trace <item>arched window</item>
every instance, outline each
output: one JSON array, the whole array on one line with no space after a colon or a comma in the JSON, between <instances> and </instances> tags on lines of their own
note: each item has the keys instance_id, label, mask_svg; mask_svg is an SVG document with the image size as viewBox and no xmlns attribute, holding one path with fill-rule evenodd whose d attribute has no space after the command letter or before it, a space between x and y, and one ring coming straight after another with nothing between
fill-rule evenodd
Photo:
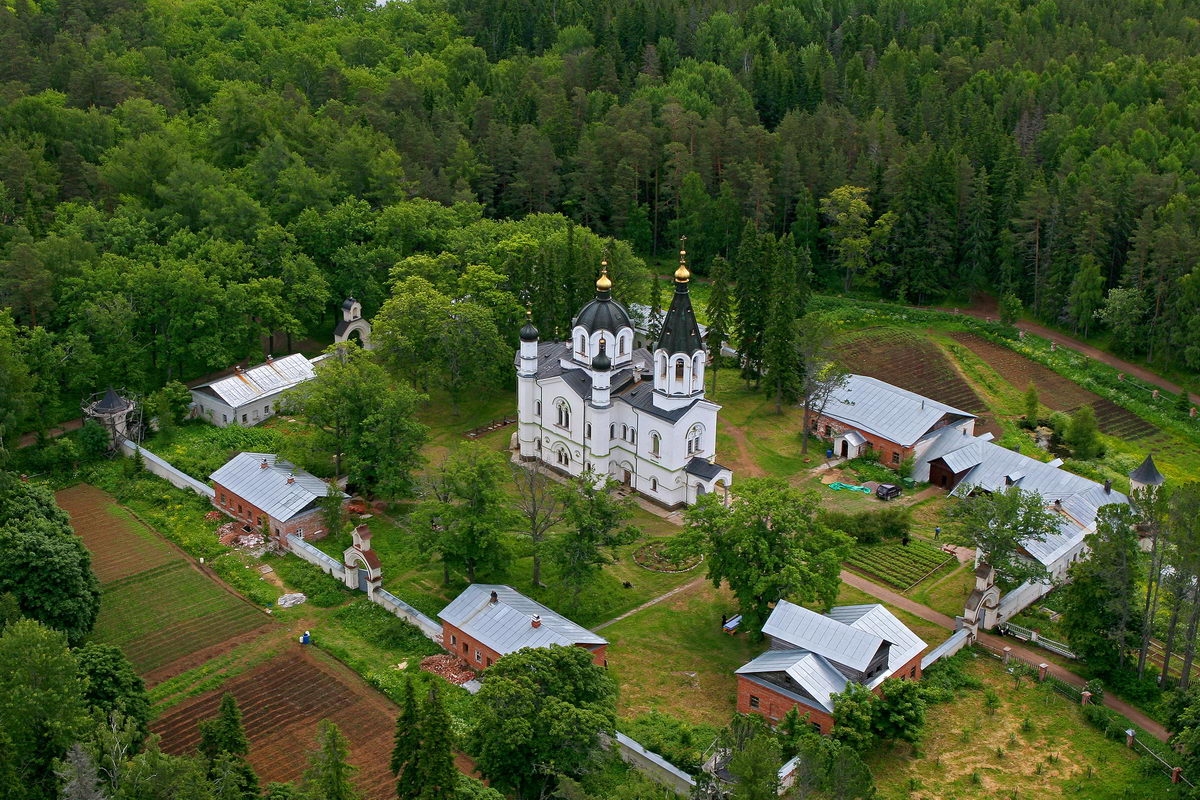
<instances>
[{"instance_id":1,"label":"arched window","mask_svg":"<svg viewBox=\"0 0 1200 800\"><path fill-rule=\"evenodd\" d=\"M656 457L660 455L661 437L657 432L651 434L651 454Z\"/></svg>"},{"instance_id":2,"label":"arched window","mask_svg":"<svg viewBox=\"0 0 1200 800\"><path fill-rule=\"evenodd\" d=\"M682 381L684 378L684 363L682 359L681 359L676 362L675 373L675 381Z\"/></svg>"},{"instance_id":3,"label":"arched window","mask_svg":"<svg viewBox=\"0 0 1200 800\"><path fill-rule=\"evenodd\" d=\"M569 466L570 462L570 456L568 451L564 448L560 448L556 450L556 459L559 466Z\"/></svg>"},{"instance_id":4,"label":"arched window","mask_svg":"<svg viewBox=\"0 0 1200 800\"><path fill-rule=\"evenodd\" d=\"M611 423L613 424L610 424L610 440L616 438L615 435L615 423Z\"/></svg>"},{"instance_id":5,"label":"arched window","mask_svg":"<svg viewBox=\"0 0 1200 800\"><path fill-rule=\"evenodd\" d=\"M697 454L701 452L701 439L703 432L703 427L698 424L691 427L687 435L687 451L688 455Z\"/></svg>"},{"instance_id":6,"label":"arched window","mask_svg":"<svg viewBox=\"0 0 1200 800\"><path fill-rule=\"evenodd\" d=\"M660 376L664 381L667 377L667 368L668 370L667 360L665 356L661 356L660 359Z\"/></svg>"},{"instance_id":7,"label":"arched window","mask_svg":"<svg viewBox=\"0 0 1200 800\"><path fill-rule=\"evenodd\" d=\"M535 416L541 417L542 412L542 408L540 400L535 402Z\"/></svg>"},{"instance_id":8,"label":"arched window","mask_svg":"<svg viewBox=\"0 0 1200 800\"><path fill-rule=\"evenodd\" d=\"M581 355L586 355L586 339L585 335L581 333L578 338L577 343L577 352Z\"/></svg>"},{"instance_id":9,"label":"arched window","mask_svg":"<svg viewBox=\"0 0 1200 800\"><path fill-rule=\"evenodd\" d=\"M556 424L561 427L566 428L570 428L571 422L571 412L570 407L565 400L559 399L556 404L557 412Z\"/></svg>"},{"instance_id":10,"label":"arched window","mask_svg":"<svg viewBox=\"0 0 1200 800\"><path fill-rule=\"evenodd\" d=\"M658 488L658 483L657 478L651 478L651 492L657 492Z\"/></svg>"},{"instance_id":11,"label":"arched window","mask_svg":"<svg viewBox=\"0 0 1200 800\"><path fill-rule=\"evenodd\" d=\"M588 422L585 427L585 438L591 439L592 435L592 423Z\"/></svg>"},{"instance_id":12,"label":"arched window","mask_svg":"<svg viewBox=\"0 0 1200 800\"><path fill-rule=\"evenodd\" d=\"M628 343L628 337L623 335L618 338L619 353L618 354L622 356L626 355Z\"/></svg>"}]
</instances>

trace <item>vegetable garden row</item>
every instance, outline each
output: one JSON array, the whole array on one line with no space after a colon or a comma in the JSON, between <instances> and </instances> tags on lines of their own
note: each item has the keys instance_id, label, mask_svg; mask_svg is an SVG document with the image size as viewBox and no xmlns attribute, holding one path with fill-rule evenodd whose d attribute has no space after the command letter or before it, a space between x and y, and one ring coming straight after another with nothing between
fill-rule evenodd
<instances>
[{"instance_id":1,"label":"vegetable garden row","mask_svg":"<svg viewBox=\"0 0 1200 800\"><path fill-rule=\"evenodd\" d=\"M955 560L953 556L928 543L912 539L908 545L893 543L874 545L861 545L854 548L846 562L853 569L901 590L907 590L943 566Z\"/></svg>"}]
</instances>

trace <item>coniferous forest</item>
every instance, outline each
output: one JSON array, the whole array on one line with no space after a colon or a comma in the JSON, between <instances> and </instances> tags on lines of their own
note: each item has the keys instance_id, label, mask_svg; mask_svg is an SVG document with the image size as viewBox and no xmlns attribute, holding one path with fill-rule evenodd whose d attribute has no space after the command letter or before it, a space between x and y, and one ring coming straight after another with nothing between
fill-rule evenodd
<instances>
[{"instance_id":1,"label":"coniferous forest","mask_svg":"<svg viewBox=\"0 0 1200 800\"><path fill-rule=\"evenodd\" d=\"M599 260L607 255L622 300L650 297L646 258L672 258L682 234L700 276L722 255L735 282L753 270L741 241L754 229L811 251L813 289L922 303L966 303L980 292L1019 299L1026 314L1088 334L1104 333L1116 350L1173 370L1200 371L1200 10L1186 2L1047 0L779 0L713 3L676 0L415 0L381 5L277 0L6 0L0 7L0 255L0 381L6 434L43 427L84 393L109 384L145 391L285 347L284 338L327 335L342 297L360 298L365 316L412 320L415 309L471 300L482 309L468 335L499 346L496 363L507 363L525 303L546 333L561 328L590 292Z\"/></svg>"}]
</instances>

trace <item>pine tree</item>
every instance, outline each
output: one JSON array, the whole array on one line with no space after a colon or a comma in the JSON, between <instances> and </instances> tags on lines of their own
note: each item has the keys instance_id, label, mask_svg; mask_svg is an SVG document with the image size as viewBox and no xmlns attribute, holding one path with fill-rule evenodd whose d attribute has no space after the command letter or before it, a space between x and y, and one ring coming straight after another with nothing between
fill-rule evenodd
<instances>
[{"instance_id":1,"label":"pine tree","mask_svg":"<svg viewBox=\"0 0 1200 800\"><path fill-rule=\"evenodd\" d=\"M420 800L455 800L458 772L455 766L452 752L453 736L451 721L442 701L436 681L431 686L422 710L421 728L422 736L419 770L421 787Z\"/></svg>"},{"instance_id":2,"label":"pine tree","mask_svg":"<svg viewBox=\"0 0 1200 800\"><path fill-rule=\"evenodd\" d=\"M729 263L722 256L716 256L712 262L709 300L706 309L708 323L706 342L711 360L712 392L715 399L717 388L717 373L720 366L722 346L732 331L734 320L734 312L729 283Z\"/></svg>"},{"instance_id":3,"label":"pine tree","mask_svg":"<svg viewBox=\"0 0 1200 800\"><path fill-rule=\"evenodd\" d=\"M986 168L980 166L972 182L966 213L966 225L963 236L961 263L961 280L963 288L970 294L982 290L994 276L994 268L996 244L989 186L989 176Z\"/></svg>"},{"instance_id":4,"label":"pine tree","mask_svg":"<svg viewBox=\"0 0 1200 800\"><path fill-rule=\"evenodd\" d=\"M798 331L796 320L802 312L803 294L799 279L798 260L790 234L774 246L774 265L767 323L763 353L763 370L765 387L774 395L776 413L782 413L783 403L793 404L802 393L802 378L798 352Z\"/></svg>"},{"instance_id":5,"label":"pine tree","mask_svg":"<svg viewBox=\"0 0 1200 800\"><path fill-rule=\"evenodd\" d=\"M742 364L743 378L748 382L759 379L762 365L764 341L769 305L765 300L769 296L772 249L769 235L760 234L748 221L743 232L735 263L736 277L734 292L738 309L736 336Z\"/></svg>"},{"instance_id":6,"label":"pine tree","mask_svg":"<svg viewBox=\"0 0 1200 800\"><path fill-rule=\"evenodd\" d=\"M401 713L397 720L390 765L392 773L397 777L397 795L400 800L414 800L420 796L422 787L420 779L421 722L414 694L411 678L406 675L401 706Z\"/></svg>"},{"instance_id":7,"label":"pine tree","mask_svg":"<svg viewBox=\"0 0 1200 800\"><path fill-rule=\"evenodd\" d=\"M328 720L322 720L319 725L317 739L318 749L310 755L310 765L304 774L301 783L301 796L307 800L362 800L351 779L358 770L347 762L349 751L348 742L336 724Z\"/></svg>"},{"instance_id":8,"label":"pine tree","mask_svg":"<svg viewBox=\"0 0 1200 800\"><path fill-rule=\"evenodd\" d=\"M242 723L242 715L236 699L232 694L227 692L223 695L216 718L200 721L199 726L200 736L199 751L210 763L215 761L222 752L244 757L249 753L249 744Z\"/></svg>"}]
</instances>

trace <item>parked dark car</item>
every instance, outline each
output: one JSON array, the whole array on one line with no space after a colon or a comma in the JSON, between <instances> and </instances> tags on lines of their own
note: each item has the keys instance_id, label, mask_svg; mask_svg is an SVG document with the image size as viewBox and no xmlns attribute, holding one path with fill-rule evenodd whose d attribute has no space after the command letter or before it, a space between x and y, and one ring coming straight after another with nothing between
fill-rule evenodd
<instances>
[{"instance_id":1,"label":"parked dark car","mask_svg":"<svg viewBox=\"0 0 1200 800\"><path fill-rule=\"evenodd\" d=\"M893 484L880 484L876 490L876 494L879 499L886 501L901 496L901 487Z\"/></svg>"}]
</instances>

